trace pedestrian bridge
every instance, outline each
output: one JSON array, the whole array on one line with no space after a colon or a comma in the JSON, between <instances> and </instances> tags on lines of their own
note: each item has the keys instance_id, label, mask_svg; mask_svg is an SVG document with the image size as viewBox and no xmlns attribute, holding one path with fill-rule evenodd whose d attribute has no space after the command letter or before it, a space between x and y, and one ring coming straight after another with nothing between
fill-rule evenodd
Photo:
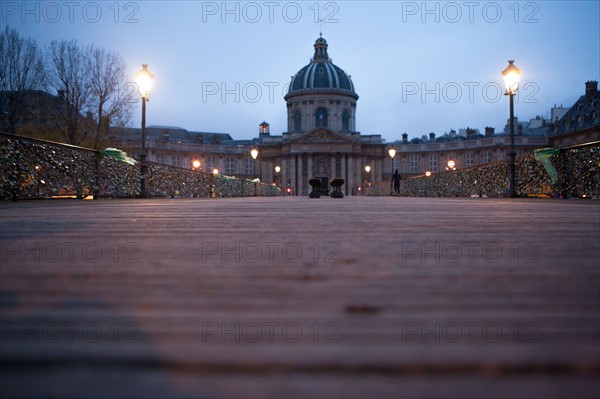
<instances>
[{"instance_id":1,"label":"pedestrian bridge","mask_svg":"<svg viewBox=\"0 0 600 399\"><path fill-rule=\"evenodd\" d=\"M458 398L538 397L551 398L593 397L598 394L600 283L600 202L596 200L568 200L465 198L352 197L312 200L306 197L253 197L222 199L121 199L89 201L72 200L1 202L0 324L2 393L11 397L246 397L361 398L365 397Z\"/></svg>"}]
</instances>

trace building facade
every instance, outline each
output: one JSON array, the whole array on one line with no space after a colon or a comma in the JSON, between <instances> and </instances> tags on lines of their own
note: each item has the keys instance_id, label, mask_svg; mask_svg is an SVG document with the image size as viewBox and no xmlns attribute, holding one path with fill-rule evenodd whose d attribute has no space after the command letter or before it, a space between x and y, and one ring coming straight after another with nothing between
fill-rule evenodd
<instances>
[{"instance_id":1,"label":"building facade","mask_svg":"<svg viewBox=\"0 0 600 399\"><path fill-rule=\"evenodd\" d=\"M322 187L328 188L332 179L339 178L346 180L342 190L346 195L356 194L362 186L384 182L383 165L385 144L380 135L364 135L357 131L355 119L358 97L350 76L331 61L328 52L328 44L324 38L319 37L314 44L314 54L309 63L301 69L292 77L288 92L284 97L287 108L288 131L278 136L263 133L259 138L258 148L260 155L260 173L262 181L276 181L295 195L306 195L309 191L309 179L320 178Z\"/></svg>"}]
</instances>

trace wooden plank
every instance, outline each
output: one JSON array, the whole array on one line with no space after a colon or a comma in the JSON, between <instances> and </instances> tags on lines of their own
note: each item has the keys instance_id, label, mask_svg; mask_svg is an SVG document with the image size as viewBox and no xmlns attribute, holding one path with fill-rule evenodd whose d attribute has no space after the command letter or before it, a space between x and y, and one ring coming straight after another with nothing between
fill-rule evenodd
<instances>
[{"instance_id":1,"label":"wooden plank","mask_svg":"<svg viewBox=\"0 0 600 399\"><path fill-rule=\"evenodd\" d=\"M0 363L3 395L25 397L366 397L593 397L599 394L600 296L600 203L596 201L563 201L520 199L488 199L351 197L344 200L258 197L215 200L190 199L71 201L29 201L0 204Z\"/></svg>"}]
</instances>

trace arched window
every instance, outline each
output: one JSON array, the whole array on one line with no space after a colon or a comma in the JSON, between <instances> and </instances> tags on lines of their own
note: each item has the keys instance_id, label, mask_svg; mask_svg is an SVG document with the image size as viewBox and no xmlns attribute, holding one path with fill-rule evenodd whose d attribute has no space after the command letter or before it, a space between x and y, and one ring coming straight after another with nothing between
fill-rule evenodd
<instances>
[{"instance_id":1,"label":"arched window","mask_svg":"<svg viewBox=\"0 0 600 399\"><path fill-rule=\"evenodd\" d=\"M327 127L328 125L328 114L326 109L321 107L317 109L315 116L316 117L316 121L315 126L318 127Z\"/></svg>"},{"instance_id":2,"label":"arched window","mask_svg":"<svg viewBox=\"0 0 600 399\"><path fill-rule=\"evenodd\" d=\"M349 127L350 121L350 115L348 110L344 110L342 116L342 131L344 131L346 132L350 130L350 125Z\"/></svg>"},{"instance_id":3,"label":"arched window","mask_svg":"<svg viewBox=\"0 0 600 399\"><path fill-rule=\"evenodd\" d=\"M301 131L302 130L302 126L301 119L302 119L300 110L296 110L294 113L293 119L294 121L294 131L297 132Z\"/></svg>"}]
</instances>

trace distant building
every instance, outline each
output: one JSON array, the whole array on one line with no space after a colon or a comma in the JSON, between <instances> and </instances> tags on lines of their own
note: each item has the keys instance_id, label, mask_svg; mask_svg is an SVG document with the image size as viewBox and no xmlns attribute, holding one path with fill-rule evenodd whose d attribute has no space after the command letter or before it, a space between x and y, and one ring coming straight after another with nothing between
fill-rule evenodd
<instances>
[{"instance_id":1,"label":"distant building","mask_svg":"<svg viewBox=\"0 0 600 399\"><path fill-rule=\"evenodd\" d=\"M509 136L505 134L495 134L493 127L487 127L484 136L477 132L467 136L451 131L436 139L435 133L430 133L428 141L414 140L408 143L407 134L403 134L403 140L390 143L388 147L393 147L398 151L393 161L394 169L398 169L407 176L424 174L428 171L434 173L447 170L449 161L454 161L454 168L464 168L508 159L508 154L510 142ZM548 145L548 140L546 136L542 135L515 136L515 145L518 156L533 154L534 149L541 148Z\"/></svg>"},{"instance_id":2,"label":"distant building","mask_svg":"<svg viewBox=\"0 0 600 399\"><path fill-rule=\"evenodd\" d=\"M180 127L160 126L151 125L146 128L148 155L149 161L172 165L184 168L192 168L195 160L200 162L199 170L211 173L216 168L222 174L248 178L254 178L254 164L250 154L250 149L258 143L260 139L248 140L234 140L228 133L200 132L189 131ZM141 128L114 128L116 142L133 157L139 159L141 144Z\"/></svg>"},{"instance_id":3,"label":"distant building","mask_svg":"<svg viewBox=\"0 0 600 399\"><path fill-rule=\"evenodd\" d=\"M364 135L356 130L356 112L358 96L350 76L343 70L333 63L328 54L328 44L324 38L319 37L314 44L314 54L309 64L300 69L291 79L288 93L284 97L287 107L288 131L279 136L263 135L258 146L260 153L261 177L266 181L276 180L291 188L293 192L302 195L307 194L309 190L308 180L316 177L322 181L322 187L328 187L331 180L335 178L342 178L347 183L341 188L346 195L358 194L359 187L382 183L384 176L385 145L380 135ZM274 173L276 165L280 167L280 173Z\"/></svg>"},{"instance_id":4,"label":"distant building","mask_svg":"<svg viewBox=\"0 0 600 399\"><path fill-rule=\"evenodd\" d=\"M394 147L398 151L394 161L394 168L398 168L406 175L419 175L429 171L434 173L447 170L448 161L453 160L456 168L468 167L498 161L507 160L510 146L509 129L509 120L501 133L496 133L492 127L486 127L483 137L476 129L460 129L458 134L453 130L437 138L434 133L430 133L427 139L412 139L409 143L407 133L403 134L402 140L389 144L388 148ZM523 124L515 116L515 145L518 156L531 155L535 149L546 147L562 147L600 141L600 96L596 81L588 81L585 93L571 108L554 107L550 110L551 120L538 116Z\"/></svg>"},{"instance_id":5,"label":"distant building","mask_svg":"<svg viewBox=\"0 0 600 399\"><path fill-rule=\"evenodd\" d=\"M550 143L555 147L561 147L596 141L600 141L600 94L597 81L589 81L585 83L585 94L580 97L571 108L568 109L558 121L553 123L549 133Z\"/></svg>"},{"instance_id":6,"label":"distant building","mask_svg":"<svg viewBox=\"0 0 600 399\"><path fill-rule=\"evenodd\" d=\"M550 117L550 122L555 124L560 119L564 116L569 109L569 108L564 107L563 108L562 103L560 107L555 106L551 108Z\"/></svg>"}]
</instances>

